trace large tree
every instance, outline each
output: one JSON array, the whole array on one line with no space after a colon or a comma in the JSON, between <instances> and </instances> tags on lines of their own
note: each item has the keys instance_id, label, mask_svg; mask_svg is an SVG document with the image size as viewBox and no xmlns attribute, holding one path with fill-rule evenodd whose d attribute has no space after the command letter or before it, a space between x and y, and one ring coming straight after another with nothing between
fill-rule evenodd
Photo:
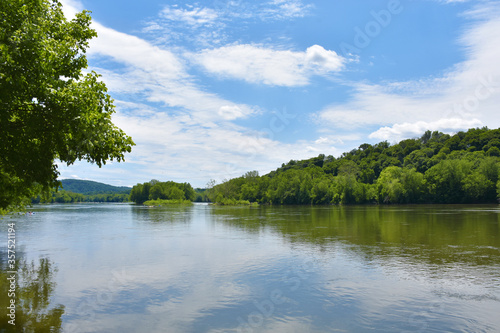
<instances>
[{"instance_id":1,"label":"large tree","mask_svg":"<svg viewBox=\"0 0 500 333\"><path fill-rule=\"evenodd\" d=\"M70 21L66 20L62 11L62 5L56 0L0 0L0 210L22 204L24 199L43 189L47 190L58 185L57 160L70 165L77 160L84 160L101 166L110 160L122 161L125 153L131 151L132 139L112 123L111 117L115 110L112 99L107 93L107 88L95 72L83 73L87 66L86 51L90 39L98 35L90 28L91 18L88 12L84 11L78 14Z\"/></svg>"}]
</instances>

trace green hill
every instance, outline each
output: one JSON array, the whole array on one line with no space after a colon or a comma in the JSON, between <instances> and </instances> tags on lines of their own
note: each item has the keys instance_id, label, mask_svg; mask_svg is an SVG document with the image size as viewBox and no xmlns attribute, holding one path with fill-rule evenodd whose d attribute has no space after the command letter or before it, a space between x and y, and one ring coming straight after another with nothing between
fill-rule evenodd
<instances>
[{"instance_id":1,"label":"green hill","mask_svg":"<svg viewBox=\"0 0 500 333\"><path fill-rule=\"evenodd\" d=\"M247 172L244 176L226 181L209 189L208 194L210 201L222 204L231 204L241 200L269 204L340 204L385 203L399 204L420 203L495 203L500 197L500 129L489 129L485 127L471 129L451 135L428 131L419 138L407 139L393 145L385 141L373 145L365 143L337 158L323 155L300 161L292 160L266 175L260 177L257 172Z\"/></svg>"},{"instance_id":2,"label":"green hill","mask_svg":"<svg viewBox=\"0 0 500 333\"><path fill-rule=\"evenodd\" d=\"M61 180L62 186L65 191L87 195L100 194L105 193L109 194L110 193L130 193L131 189L130 187L119 187L106 184L98 182L86 180L68 179Z\"/></svg>"}]
</instances>

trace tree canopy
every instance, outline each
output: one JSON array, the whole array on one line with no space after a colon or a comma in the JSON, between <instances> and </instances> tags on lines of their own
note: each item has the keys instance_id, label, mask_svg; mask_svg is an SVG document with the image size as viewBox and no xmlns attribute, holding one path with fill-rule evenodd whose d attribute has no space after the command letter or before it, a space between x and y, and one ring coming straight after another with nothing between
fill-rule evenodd
<instances>
[{"instance_id":1,"label":"tree canopy","mask_svg":"<svg viewBox=\"0 0 500 333\"><path fill-rule=\"evenodd\" d=\"M300 161L292 160L266 175L259 177L256 172L248 173L241 177L228 180L209 189L208 196L212 202L221 203L243 200L262 203L279 204L312 204L403 203L494 203L500 196L500 182L499 178L500 166L500 129L475 128L452 136L438 132L427 131L421 138L408 139L392 145L385 141L373 145L365 144L336 158L324 155Z\"/></svg>"},{"instance_id":2,"label":"tree canopy","mask_svg":"<svg viewBox=\"0 0 500 333\"><path fill-rule=\"evenodd\" d=\"M176 200L181 201L185 200L192 201L196 200L197 196L196 192L189 183L179 183L171 181L163 182L156 180L151 180L151 181L133 186L130 193L130 201L140 204L142 204L150 200Z\"/></svg>"},{"instance_id":3,"label":"tree canopy","mask_svg":"<svg viewBox=\"0 0 500 333\"><path fill-rule=\"evenodd\" d=\"M107 93L107 89L96 72L82 73L87 67L86 51L90 39L96 36L96 32L90 28L91 18L88 11L79 12L70 22L64 17L61 4L56 0L1 0L0 6L0 209L21 205L41 190L47 191L58 186L57 160L70 165L77 160L85 160L101 167L107 161L123 161L125 152L129 152L134 144L131 138L112 123L111 117L115 110L112 99Z\"/></svg>"}]
</instances>

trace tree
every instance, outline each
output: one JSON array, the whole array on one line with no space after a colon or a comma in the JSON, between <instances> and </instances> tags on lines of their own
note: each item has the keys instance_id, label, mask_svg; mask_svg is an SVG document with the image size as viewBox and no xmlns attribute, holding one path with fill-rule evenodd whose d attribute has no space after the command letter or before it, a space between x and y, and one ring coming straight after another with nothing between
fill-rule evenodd
<instances>
[{"instance_id":1,"label":"tree","mask_svg":"<svg viewBox=\"0 0 500 333\"><path fill-rule=\"evenodd\" d=\"M465 194L468 201L473 202L483 202L488 200L488 193L492 191L495 195L495 183L488 179L486 175L477 170L465 177L462 182ZM491 199L495 199L494 194Z\"/></svg>"},{"instance_id":2,"label":"tree","mask_svg":"<svg viewBox=\"0 0 500 333\"><path fill-rule=\"evenodd\" d=\"M403 174L403 169L399 167L395 166L390 166L383 170L377 180L377 183L379 195L379 202L384 203L400 203L402 200L404 190L404 186L401 181Z\"/></svg>"},{"instance_id":3,"label":"tree","mask_svg":"<svg viewBox=\"0 0 500 333\"><path fill-rule=\"evenodd\" d=\"M433 202L440 203L463 203L465 199L463 185L463 181L470 172L472 165L472 163L468 161L456 159L446 159L448 160L443 160L425 172L425 177Z\"/></svg>"},{"instance_id":4,"label":"tree","mask_svg":"<svg viewBox=\"0 0 500 333\"><path fill-rule=\"evenodd\" d=\"M46 191L59 185L56 159L71 166L76 160L84 160L101 166L110 160L123 161L125 152L129 152L134 144L131 138L113 124L110 117L116 109L104 83L99 80L99 75L94 72L83 75L81 71L87 67L86 50L90 39L96 36L96 32L90 28L91 17L87 11L80 12L71 22L66 20L62 11L62 5L56 0L1 0L0 5L0 189L0 209L23 204L25 199L42 190Z\"/></svg>"},{"instance_id":5,"label":"tree","mask_svg":"<svg viewBox=\"0 0 500 333\"><path fill-rule=\"evenodd\" d=\"M413 169L402 168L395 166L390 166L383 170L377 180L377 184L379 199L379 203L416 203L422 200L425 191L424 184L424 175Z\"/></svg>"}]
</instances>

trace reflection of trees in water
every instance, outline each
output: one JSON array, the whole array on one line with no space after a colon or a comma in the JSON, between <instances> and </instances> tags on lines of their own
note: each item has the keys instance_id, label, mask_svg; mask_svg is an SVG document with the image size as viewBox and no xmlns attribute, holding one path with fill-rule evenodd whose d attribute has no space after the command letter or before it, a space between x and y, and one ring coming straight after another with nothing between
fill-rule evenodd
<instances>
[{"instance_id":1,"label":"reflection of trees in water","mask_svg":"<svg viewBox=\"0 0 500 333\"><path fill-rule=\"evenodd\" d=\"M7 273L9 269L6 261L7 253L2 251L0 254L0 307L2 310L0 314L0 332L61 332L62 316L64 312L64 306L60 304L54 307L50 306L51 300L56 284L53 280L56 270L53 266L53 263L47 258L40 258L38 262L33 261L29 262L24 258L19 258L21 255L20 251L16 253L19 259L17 262L18 272L16 276L15 302L16 300L15 327L7 322L11 319L7 315L7 308L10 304L9 289L11 283L7 279L11 274Z\"/></svg>"},{"instance_id":2,"label":"reflection of trees in water","mask_svg":"<svg viewBox=\"0 0 500 333\"><path fill-rule=\"evenodd\" d=\"M191 222L192 218L192 206L188 205L181 205L174 204L170 205L166 205L161 207L156 207L152 208L141 206L134 206L133 211L135 220L144 223L156 223L163 224L161 223L176 224L187 224Z\"/></svg>"},{"instance_id":3,"label":"reflection of trees in water","mask_svg":"<svg viewBox=\"0 0 500 333\"><path fill-rule=\"evenodd\" d=\"M210 211L213 220L228 225L253 233L257 233L267 230L279 235L291 243L302 244L311 244L326 249L339 244L367 259L399 257L435 265L462 263L473 265L500 265L500 215L494 206L457 206L333 206L329 207L291 206L264 206L255 208L215 207Z\"/></svg>"}]
</instances>

